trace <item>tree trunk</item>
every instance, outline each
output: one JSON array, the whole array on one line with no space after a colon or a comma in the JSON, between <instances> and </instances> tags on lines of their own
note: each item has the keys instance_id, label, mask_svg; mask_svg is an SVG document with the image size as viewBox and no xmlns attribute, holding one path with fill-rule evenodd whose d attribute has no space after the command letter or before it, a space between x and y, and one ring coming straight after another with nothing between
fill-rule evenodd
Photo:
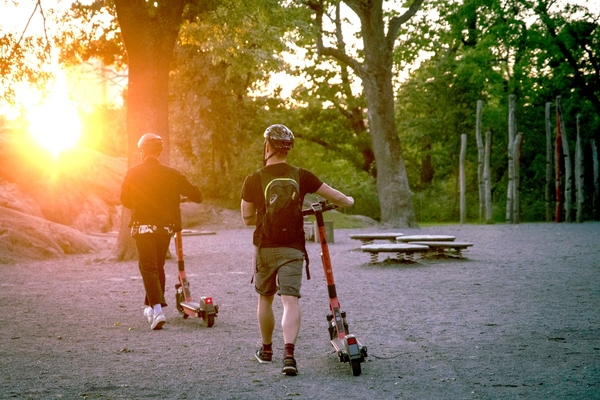
<instances>
[{"instance_id":1,"label":"tree trunk","mask_svg":"<svg viewBox=\"0 0 600 400\"><path fill-rule=\"evenodd\" d=\"M546 180L545 193L546 215L546 222L552 221L552 216L553 212L552 207L552 189L555 185L552 172L553 165L552 146L552 129L550 117L550 112L551 103L547 101L545 109L546 142Z\"/></svg>"},{"instance_id":2,"label":"tree trunk","mask_svg":"<svg viewBox=\"0 0 600 400\"><path fill-rule=\"evenodd\" d=\"M578 114L576 118L576 126L577 134L576 139L575 162L575 175L576 197L577 210L576 211L576 222L580 223L583 222L584 194L584 161L583 148L580 130L580 115Z\"/></svg>"},{"instance_id":3,"label":"tree trunk","mask_svg":"<svg viewBox=\"0 0 600 400\"><path fill-rule=\"evenodd\" d=\"M412 203L410 189L395 122L394 103L394 95L392 83L392 49L388 47L384 31L382 10L373 10L369 13L361 14L361 29L363 37L365 58L362 79L368 111L369 126L377 170L377 187L379 196L381 212L381 222L386 225L397 227L414 227L418 226Z\"/></svg>"},{"instance_id":4,"label":"tree trunk","mask_svg":"<svg viewBox=\"0 0 600 400\"><path fill-rule=\"evenodd\" d=\"M168 119L168 88L170 65L173 58L173 51L180 27L184 2L183 0L173 0L169 2L160 2L156 7L141 0L116 0L115 3L119 25L128 56L128 82L126 102L126 122L128 149L128 166L131 167L139 162L137 144L142 135L149 132L158 134L164 139L164 149L160 159L168 165L170 153ZM110 259L121 260L132 259L135 254L133 240L122 231L127 231L127 212L122 212L121 231Z\"/></svg>"},{"instance_id":5,"label":"tree trunk","mask_svg":"<svg viewBox=\"0 0 600 400\"><path fill-rule=\"evenodd\" d=\"M360 62L345 53L344 47L326 46L323 39L327 36L323 24L323 18L330 3L323 1L310 1L306 3L315 13L315 22L319 29L316 45L320 56L332 56L342 63L349 66L362 80L368 111L369 128L377 172L377 184L381 213L381 222L386 225L401 227L418 227L412 203L410 190L404 162L401 153L400 142L396 128L394 109L394 96L392 77L394 47L401 25L415 15L424 0L413 0L403 14L390 18L387 24L388 32L385 32L387 16L383 9L383 0L374 0L367 2L359 0L342 0L359 17L362 41L364 61Z\"/></svg>"},{"instance_id":6,"label":"tree trunk","mask_svg":"<svg viewBox=\"0 0 600 400\"><path fill-rule=\"evenodd\" d=\"M561 102L561 96L557 96L556 103L561 127L562 151L564 160L563 164L564 168L564 206L565 222L572 222L572 218L573 180L572 166L567 135L563 112Z\"/></svg>"},{"instance_id":7,"label":"tree trunk","mask_svg":"<svg viewBox=\"0 0 600 400\"><path fill-rule=\"evenodd\" d=\"M483 177L485 184L485 221L487 225L493 223L493 217L491 195L490 161L491 157L491 131L487 131L485 135L485 145L484 164L484 168Z\"/></svg>"},{"instance_id":8,"label":"tree trunk","mask_svg":"<svg viewBox=\"0 0 600 400\"><path fill-rule=\"evenodd\" d=\"M520 163L523 133L519 133L515 138L515 142L513 146L514 156L513 154L514 170L514 182L513 204L512 223L520 223Z\"/></svg>"},{"instance_id":9,"label":"tree trunk","mask_svg":"<svg viewBox=\"0 0 600 400\"><path fill-rule=\"evenodd\" d=\"M512 93L509 97L508 133L508 147L507 151L508 159L508 185L507 190L506 213L506 222L510 223L514 222L512 218L513 214L514 186L514 153L513 148L516 132L515 102L516 96Z\"/></svg>"},{"instance_id":10,"label":"tree trunk","mask_svg":"<svg viewBox=\"0 0 600 400\"><path fill-rule=\"evenodd\" d=\"M484 218L485 208L485 184L483 179L484 161L484 145L481 132L482 104L482 100L477 100L476 125L476 140L478 152L478 177L479 199L479 223L483 222Z\"/></svg>"},{"instance_id":11,"label":"tree trunk","mask_svg":"<svg viewBox=\"0 0 600 400\"><path fill-rule=\"evenodd\" d=\"M466 187L465 166L465 162L467 143L467 135L462 133L461 138L460 158L459 175L460 197L460 223L463 224L466 222Z\"/></svg>"}]
</instances>

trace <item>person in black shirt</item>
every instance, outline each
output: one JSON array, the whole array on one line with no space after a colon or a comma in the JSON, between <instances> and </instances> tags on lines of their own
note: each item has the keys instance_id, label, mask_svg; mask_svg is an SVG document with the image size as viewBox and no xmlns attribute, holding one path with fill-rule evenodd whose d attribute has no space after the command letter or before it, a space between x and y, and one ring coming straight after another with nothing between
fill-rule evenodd
<instances>
[{"instance_id":1,"label":"person in black shirt","mask_svg":"<svg viewBox=\"0 0 600 400\"><path fill-rule=\"evenodd\" d=\"M120 198L123 206L132 210L130 224L131 232L136 244L139 260L139 267L146 295L144 302L144 314L147 318L152 330L162 329L166 321L162 308L167 306L164 296L165 286L165 278L164 265L171 238L175 232L181 231L182 227L180 204L182 196L195 203L203 202L200 190L195 186L180 172L161 163L158 159L162 151L164 141L157 134L147 133L140 138L138 147L143 162L127 170L122 186Z\"/></svg>"},{"instance_id":2,"label":"person in black shirt","mask_svg":"<svg viewBox=\"0 0 600 400\"><path fill-rule=\"evenodd\" d=\"M260 171L267 171L270 176L286 177L293 166L286 163L287 153L294 147L294 135L290 129L280 123L268 127L264 133L263 168L246 177L242 190L241 213L246 226L256 225L252 238L255 246L255 261L254 270L255 290L259 294L257 312L262 344L255 352L255 356L259 363L271 363L273 354L272 339L275 323L272 305L275 293L280 295L283 307L282 326L284 345L284 352L282 373L293 376L298 374L297 366L294 356L295 343L300 329L301 316L299 302L305 246L302 226L298 228L302 231L302 236L296 241L282 246L272 239L264 237L261 228L266 209ZM314 193L341 207L347 207L354 204L354 200L324 183L310 171L299 168L299 188L301 202L307 193Z\"/></svg>"}]
</instances>

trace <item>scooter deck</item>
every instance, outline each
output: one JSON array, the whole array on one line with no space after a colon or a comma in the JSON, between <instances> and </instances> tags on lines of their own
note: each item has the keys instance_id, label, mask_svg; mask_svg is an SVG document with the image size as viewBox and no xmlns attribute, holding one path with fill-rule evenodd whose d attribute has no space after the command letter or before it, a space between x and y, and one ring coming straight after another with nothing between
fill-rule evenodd
<instances>
[{"instance_id":1,"label":"scooter deck","mask_svg":"<svg viewBox=\"0 0 600 400\"><path fill-rule=\"evenodd\" d=\"M200 309L200 305L199 303L194 301L189 301L191 302L181 302L180 305L184 308L194 312L198 312Z\"/></svg>"}]
</instances>

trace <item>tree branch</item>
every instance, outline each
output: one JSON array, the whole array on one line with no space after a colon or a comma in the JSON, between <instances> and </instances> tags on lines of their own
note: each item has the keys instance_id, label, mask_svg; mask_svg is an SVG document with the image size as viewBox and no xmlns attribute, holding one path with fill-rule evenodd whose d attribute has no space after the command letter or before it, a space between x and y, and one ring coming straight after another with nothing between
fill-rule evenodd
<instances>
[{"instance_id":1,"label":"tree branch","mask_svg":"<svg viewBox=\"0 0 600 400\"><path fill-rule=\"evenodd\" d=\"M360 62L351 57L343 51L337 48L325 46L323 42L323 15L325 14L323 1L319 0L320 1L308 1L307 3L310 8L315 12L316 22L319 31L316 40L317 50L319 55L332 57L353 69L358 76L364 76L364 71Z\"/></svg>"},{"instance_id":2,"label":"tree branch","mask_svg":"<svg viewBox=\"0 0 600 400\"><path fill-rule=\"evenodd\" d=\"M406 12L399 16L393 17L390 21L388 27L388 32L386 38L389 49L394 49L394 44L401 26L403 24L407 21L414 16L421 6L424 0L413 0L413 1L409 8Z\"/></svg>"}]
</instances>

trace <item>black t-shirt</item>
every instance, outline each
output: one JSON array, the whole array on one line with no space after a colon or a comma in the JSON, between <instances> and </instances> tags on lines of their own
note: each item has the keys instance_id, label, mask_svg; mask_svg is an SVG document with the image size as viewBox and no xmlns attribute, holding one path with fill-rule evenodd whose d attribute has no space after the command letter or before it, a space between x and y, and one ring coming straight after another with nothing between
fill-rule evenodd
<instances>
[{"instance_id":1,"label":"black t-shirt","mask_svg":"<svg viewBox=\"0 0 600 400\"><path fill-rule=\"evenodd\" d=\"M242 199L247 202L255 204L257 212L257 225L253 235L253 244L257 246L259 245L264 248L273 247L281 247L271 242L266 238L261 243L261 239L260 235L263 217L266 210L263 190L260 175L260 171L264 169L274 176L280 177L289 176L289 170L293 167L285 163L279 163L266 166L247 176L244 183L242 191ZM315 192L322 186L323 182L315 175L311 172L305 169L299 168L299 180L300 197L303 203L306 194ZM304 246L303 239L297 243L293 243L285 246L303 250Z\"/></svg>"},{"instance_id":2,"label":"black t-shirt","mask_svg":"<svg viewBox=\"0 0 600 400\"><path fill-rule=\"evenodd\" d=\"M177 170L162 164L155 158L148 158L141 163L128 170L123 181L120 198L123 205L132 210L130 225L141 224L155 225L159 227L172 227L176 232L182 230L182 225L180 209L180 196L186 197L191 201L198 203L202 202L202 195L198 187L192 185L184 175Z\"/></svg>"}]
</instances>

